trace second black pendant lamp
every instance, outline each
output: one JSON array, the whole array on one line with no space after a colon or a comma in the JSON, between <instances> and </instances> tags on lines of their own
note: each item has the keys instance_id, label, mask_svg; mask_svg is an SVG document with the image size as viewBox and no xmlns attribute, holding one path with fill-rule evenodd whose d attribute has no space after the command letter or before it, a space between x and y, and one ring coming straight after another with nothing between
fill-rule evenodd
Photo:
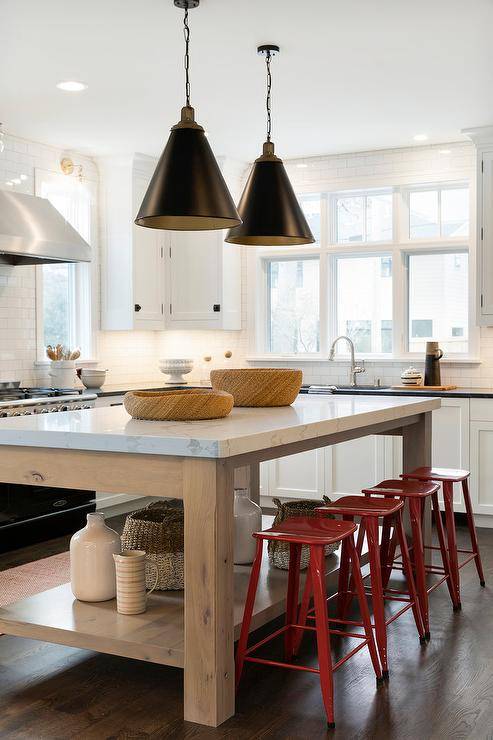
<instances>
[{"instance_id":1,"label":"second black pendant lamp","mask_svg":"<svg viewBox=\"0 0 493 740\"><path fill-rule=\"evenodd\" d=\"M207 139L203 127L195 122L194 110L190 103L189 58L189 39L188 10L199 6L199 0L174 0L174 5L184 10L185 64L185 94L186 102L181 112L181 120L172 128L168 141L155 170L135 221L136 225L158 229L190 231L224 229L241 224L241 220Z\"/></svg>"},{"instance_id":2,"label":"second black pendant lamp","mask_svg":"<svg viewBox=\"0 0 493 740\"><path fill-rule=\"evenodd\" d=\"M279 46L270 44L258 47L257 52L265 56L267 72L267 136L262 155L255 161L239 203L238 210L243 223L229 230L225 240L230 243L255 246L281 246L311 244L315 240L297 199L281 159L275 155L273 142L271 140L271 72L270 67L272 56L279 52Z\"/></svg>"}]
</instances>

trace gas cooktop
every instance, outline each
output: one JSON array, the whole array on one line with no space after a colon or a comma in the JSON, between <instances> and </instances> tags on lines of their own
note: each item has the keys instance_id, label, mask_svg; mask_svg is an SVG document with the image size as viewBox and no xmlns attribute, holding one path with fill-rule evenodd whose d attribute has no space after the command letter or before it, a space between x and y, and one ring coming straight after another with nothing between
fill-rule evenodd
<instances>
[{"instance_id":1,"label":"gas cooktop","mask_svg":"<svg viewBox=\"0 0 493 740\"><path fill-rule=\"evenodd\" d=\"M82 394L83 390L79 388L62 389L60 388L33 387L20 388L0 388L0 401L10 401L37 398L47 398L79 395Z\"/></svg>"}]
</instances>

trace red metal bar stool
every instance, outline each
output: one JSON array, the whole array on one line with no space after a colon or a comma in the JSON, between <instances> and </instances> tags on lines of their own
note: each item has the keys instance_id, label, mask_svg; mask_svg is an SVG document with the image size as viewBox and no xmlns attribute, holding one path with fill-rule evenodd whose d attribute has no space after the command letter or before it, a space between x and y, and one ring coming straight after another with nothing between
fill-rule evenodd
<instances>
[{"instance_id":1,"label":"red metal bar stool","mask_svg":"<svg viewBox=\"0 0 493 740\"><path fill-rule=\"evenodd\" d=\"M481 587L485 587L485 581L477 539L475 524L468 483L469 471L443 468L421 467L410 473L406 473L401 476L404 480L429 481L437 482L442 484L449 558L453 585L458 603L458 608L461 608L460 581L459 570L474 559ZM454 512L453 489L454 483L461 483L472 550L466 550L457 548ZM459 564L458 559L458 553L469 555Z\"/></svg>"},{"instance_id":2,"label":"red metal bar stool","mask_svg":"<svg viewBox=\"0 0 493 740\"><path fill-rule=\"evenodd\" d=\"M375 486L361 491L367 496L375 496L396 497L407 501L410 517L412 536L412 545L410 549L412 553L413 570L415 575L416 587L425 633L425 639L430 640L429 613L429 606L428 595L443 583L447 583L454 610L459 608L457 599L451 575L450 566L438 500L438 493L439 487L437 483L412 480L391 479L382 482ZM427 547L440 550L442 561L442 566L429 565L425 564L425 548L423 538L423 523L425 500L431 496L433 517L435 522L439 544L438 548ZM393 537L384 557L384 582L388 579L393 568L402 569L404 565L395 560L396 537ZM426 578L427 574L437 574L442 577L428 587ZM382 538L386 544L388 541L388 533L384 530Z\"/></svg>"},{"instance_id":3,"label":"red metal bar stool","mask_svg":"<svg viewBox=\"0 0 493 740\"><path fill-rule=\"evenodd\" d=\"M373 607L375 634L384 679L389 677L387 651L387 626L408 610L412 609L421 644L425 642L425 633L402 520L403 501L389 498L372 498L353 495L343 497L332 503L315 510L320 517L329 514L342 516L346 520L353 521L355 516L361 518L358 536L359 548L363 545L364 532L367 538L370 569L370 590ZM382 565L380 557L379 532L379 523L381 519L395 530L398 543L401 549L403 566L408 588L407 592L384 588L382 577ZM349 548L346 540L342 544L338 591L338 617L345 616L353 596L354 572L350 575ZM306 583L298 622L303 625L310 616L309 606L312 586L309 576ZM406 604L399 610L386 619L384 606L386 599Z\"/></svg>"},{"instance_id":4,"label":"red metal bar stool","mask_svg":"<svg viewBox=\"0 0 493 740\"><path fill-rule=\"evenodd\" d=\"M368 648L377 679L377 683L381 681L382 675L377 653L361 574L359 557L354 544L354 533L357 528L355 523L310 517L289 519L269 529L253 534L257 539L256 555L252 566L241 631L236 654L236 683L237 689L241 678L244 662L248 662L319 673L322 694L329 727L334 727L333 688L333 672L366 645ZM247 644L261 565L264 540L275 540L290 543L290 552L285 625L249 648ZM324 547L342 540L353 568L356 592L363 620L364 634L328 628L327 617ZM302 544L310 547L309 573L313 587L315 610L315 627L297 624L299 594L300 556ZM292 663L295 635L300 630L316 631L319 669ZM361 639L360 643L333 665L330 647L330 634ZM267 643L280 635L284 635L284 662L255 657L253 653ZM340 624L351 624L341 619Z\"/></svg>"}]
</instances>

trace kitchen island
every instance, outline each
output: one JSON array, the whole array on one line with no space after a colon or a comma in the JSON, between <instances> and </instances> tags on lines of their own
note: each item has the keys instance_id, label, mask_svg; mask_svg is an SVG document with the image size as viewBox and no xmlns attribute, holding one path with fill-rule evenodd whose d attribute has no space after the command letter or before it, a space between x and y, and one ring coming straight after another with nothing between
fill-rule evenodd
<instances>
[{"instance_id":1,"label":"kitchen island","mask_svg":"<svg viewBox=\"0 0 493 740\"><path fill-rule=\"evenodd\" d=\"M440 406L440 399L355 396L299 397L292 407L269 409L235 408L227 419L198 422L148 422L131 420L122 406L7 419L0 426L0 481L5 482L124 493L140 496L183 498L185 517L185 591L152 594L147 613L130 617L117 614L114 601L89 605L75 600L67 584L0 609L0 632L104 652L184 668L184 718L191 721L216 727L234 714L234 640L238 633L248 575L247 567L233 569L233 482L235 468L251 468L251 481L258 481L258 463L372 434L395 434L403 436L403 470L431 463L431 412ZM256 628L282 613L285 596L285 574L277 570L264 575L251 628Z\"/></svg>"}]
</instances>

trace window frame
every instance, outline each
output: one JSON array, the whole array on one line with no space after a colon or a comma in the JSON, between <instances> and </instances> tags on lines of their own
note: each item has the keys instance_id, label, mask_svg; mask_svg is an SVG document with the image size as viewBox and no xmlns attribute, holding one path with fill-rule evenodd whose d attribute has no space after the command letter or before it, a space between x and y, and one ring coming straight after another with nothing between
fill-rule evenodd
<instances>
[{"instance_id":1,"label":"window frame","mask_svg":"<svg viewBox=\"0 0 493 740\"><path fill-rule=\"evenodd\" d=\"M90 242L92 249L92 259L90 263L72 263L68 266L71 285L70 298L70 315L69 319L70 333L70 343L81 348L81 356L79 362L95 362L94 355L97 344L97 331L95 306L97 298L96 292L97 282L96 277L97 251L95 246L97 242L97 183L88 179L84 179L83 183L89 195L90 209ZM36 350L37 364L43 364L47 362L46 349L44 342L43 265L36 265L35 271ZM59 179L62 184L68 176L49 170L35 168L35 194L41 197L42 183L51 180Z\"/></svg>"},{"instance_id":2,"label":"window frame","mask_svg":"<svg viewBox=\"0 0 493 740\"><path fill-rule=\"evenodd\" d=\"M337 336L336 310L335 259L340 256L390 256L392 260L393 354L358 353L358 357L370 361L404 361L415 362L423 359L421 352L408 352L408 280L407 255L411 253L430 252L467 252L469 256L469 326L468 353L447 354L446 360L453 362L479 361L479 330L475 325L476 257L475 253L474 184L471 179L458 179L382 187L354 188L299 193L299 195L320 195L321 243L308 246L259 248L248 252L248 298L257 308L248 319L249 341L249 356L253 359L291 359L299 361L324 361L328 358L329 338ZM265 260L304 259L315 256L320 260L319 280L320 320L320 349L319 353L278 355L269 352L266 336L268 315L266 311L268 289L265 266ZM409 196L413 190L452 189L469 188L469 237L438 237L430 239L409 239ZM336 243L336 199L343 194L375 194L392 192L392 221L393 241ZM341 342L337 348L345 353L337 354L335 359L344 360L350 356Z\"/></svg>"}]
</instances>

